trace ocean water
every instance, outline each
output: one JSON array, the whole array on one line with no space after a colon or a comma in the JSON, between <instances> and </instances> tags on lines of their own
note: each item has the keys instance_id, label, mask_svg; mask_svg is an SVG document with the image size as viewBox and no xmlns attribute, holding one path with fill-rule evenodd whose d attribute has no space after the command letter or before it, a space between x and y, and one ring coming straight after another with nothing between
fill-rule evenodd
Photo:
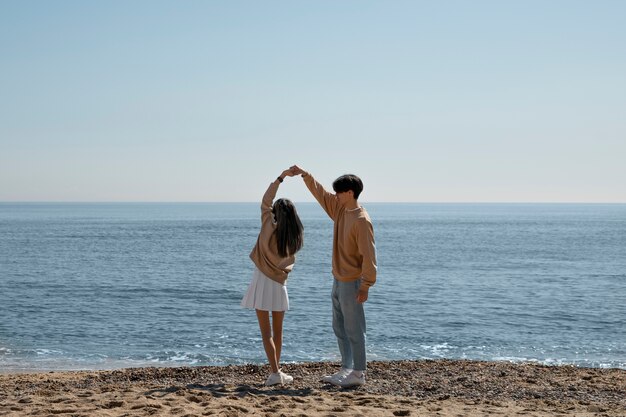
<instances>
[{"instance_id":1,"label":"ocean water","mask_svg":"<svg viewBox=\"0 0 626 417\"><path fill-rule=\"evenodd\" d=\"M260 227L258 204L94 204L0 203L0 371L68 369L108 369L135 366L181 366L262 363L266 362L254 312L238 307L254 268L248 257ZM626 368L626 205L538 204L364 204L372 217L376 235L379 266L378 281L366 303L368 360L443 358L520 361L598 367ZM332 223L314 202L297 205L305 227L305 244L288 282L291 307L285 318L283 361L337 361L338 351L332 330L330 304Z\"/></svg>"}]
</instances>

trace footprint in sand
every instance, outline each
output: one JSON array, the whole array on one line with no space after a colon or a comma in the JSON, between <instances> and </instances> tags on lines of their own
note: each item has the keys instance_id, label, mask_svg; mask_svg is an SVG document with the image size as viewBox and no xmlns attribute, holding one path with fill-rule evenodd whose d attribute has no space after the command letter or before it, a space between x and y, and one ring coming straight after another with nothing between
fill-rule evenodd
<instances>
[{"instance_id":1,"label":"footprint in sand","mask_svg":"<svg viewBox=\"0 0 626 417\"><path fill-rule=\"evenodd\" d=\"M308 401L304 399L298 397L295 397L291 399L293 400L291 401L296 402L301 404L305 404L309 402Z\"/></svg>"},{"instance_id":2,"label":"footprint in sand","mask_svg":"<svg viewBox=\"0 0 626 417\"><path fill-rule=\"evenodd\" d=\"M123 400L112 400L102 404L101 408L109 409L122 407L125 403Z\"/></svg>"},{"instance_id":3,"label":"footprint in sand","mask_svg":"<svg viewBox=\"0 0 626 417\"><path fill-rule=\"evenodd\" d=\"M63 403L73 403L76 401L68 397L58 397L60 398L56 398L49 400L49 402L54 404Z\"/></svg>"},{"instance_id":4,"label":"footprint in sand","mask_svg":"<svg viewBox=\"0 0 626 417\"><path fill-rule=\"evenodd\" d=\"M270 407L268 408L263 408L261 411L268 413L277 413L279 410L279 408Z\"/></svg>"},{"instance_id":5,"label":"footprint in sand","mask_svg":"<svg viewBox=\"0 0 626 417\"><path fill-rule=\"evenodd\" d=\"M250 411L246 408L242 406L234 405L230 405L229 408L232 409L248 414L249 412Z\"/></svg>"},{"instance_id":6,"label":"footprint in sand","mask_svg":"<svg viewBox=\"0 0 626 417\"><path fill-rule=\"evenodd\" d=\"M162 407L160 404L156 403L148 403L144 402L144 403L133 405L130 410L136 410L141 409L152 410L161 409Z\"/></svg>"},{"instance_id":7,"label":"footprint in sand","mask_svg":"<svg viewBox=\"0 0 626 417\"><path fill-rule=\"evenodd\" d=\"M185 398L189 401L192 402L193 402L198 404L203 402L203 400L197 396L193 395L190 395Z\"/></svg>"},{"instance_id":8,"label":"footprint in sand","mask_svg":"<svg viewBox=\"0 0 626 417\"><path fill-rule=\"evenodd\" d=\"M365 406L370 405L373 401L373 399L371 398L365 397L357 398L357 399L354 404L361 406Z\"/></svg>"},{"instance_id":9,"label":"footprint in sand","mask_svg":"<svg viewBox=\"0 0 626 417\"><path fill-rule=\"evenodd\" d=\"M54 415L63 414L69 414L76 415L76 413L80 412L80 410L74 409L48 409L47 412Z\"/></svg>"}]
</instances>

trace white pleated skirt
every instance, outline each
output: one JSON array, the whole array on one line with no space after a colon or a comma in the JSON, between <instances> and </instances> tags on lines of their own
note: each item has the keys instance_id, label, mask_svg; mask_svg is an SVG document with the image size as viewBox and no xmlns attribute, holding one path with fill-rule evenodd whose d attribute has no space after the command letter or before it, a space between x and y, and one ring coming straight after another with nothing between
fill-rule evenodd
<instances>
[{"instance_id":1,"label":"white pleated skirt","mask_svg":"<svg viewBox=\"0 0 626 417\"><path fill-rule=\"evenodd\" d=\"M286 285L282 285L279 283L270 279L256 267L253 273L252 280L241 302L241 306L244 308L267 311L285 311L289 310L289 299Z\"/></svg>"}]
</instances>

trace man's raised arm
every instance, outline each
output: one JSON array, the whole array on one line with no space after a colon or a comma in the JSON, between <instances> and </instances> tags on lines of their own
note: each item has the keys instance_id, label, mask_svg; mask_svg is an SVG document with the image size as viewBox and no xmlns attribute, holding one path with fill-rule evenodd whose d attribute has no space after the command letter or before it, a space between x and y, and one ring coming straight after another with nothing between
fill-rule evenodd
<instances>
[{"instance_id":1,"label":"man's raised arm","mask_svg":"<svg viewBox=\"0 0 626 417\"><path fill-rule=\"evenodd\" d=\"M335 194L331 193L324 189L324 187L314 179L312 175L298 166L294 165L289 169L296 175L301 175L308 189L331 219L335 220L339 208L339 204L336 198Z\"/></svg>"}]
</instances>

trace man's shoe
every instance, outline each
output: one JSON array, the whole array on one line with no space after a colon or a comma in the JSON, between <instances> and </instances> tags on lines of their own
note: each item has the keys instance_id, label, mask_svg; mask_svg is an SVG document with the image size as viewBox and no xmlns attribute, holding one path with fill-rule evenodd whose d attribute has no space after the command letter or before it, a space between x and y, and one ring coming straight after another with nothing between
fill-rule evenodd
<instances>
[{"instance_id":1,"label":"man's shoe","mask_svg":"<svg viewBox=\"0 0 626 417\"><path fill-rule=\"evenodd\" d=\"M339 371L331 375L327 375L322 378L322 381L326 383L336 384L337 383L353 371L351 369L343 368L342 367Z\"/></svg>"},{"instance_id":2,"label":"man's shoe","mask_svg":"<svg viewBox=\"0 0 626 417\"><path fill-rule=\"evenodd\" d=\"M359 376L354 371L349 374L340 380L336 383L333 382L334 385L337 385L343 388L351 387L360 386L365 384L365 375L362 371Z\"/></svg>"}]
</instances>

